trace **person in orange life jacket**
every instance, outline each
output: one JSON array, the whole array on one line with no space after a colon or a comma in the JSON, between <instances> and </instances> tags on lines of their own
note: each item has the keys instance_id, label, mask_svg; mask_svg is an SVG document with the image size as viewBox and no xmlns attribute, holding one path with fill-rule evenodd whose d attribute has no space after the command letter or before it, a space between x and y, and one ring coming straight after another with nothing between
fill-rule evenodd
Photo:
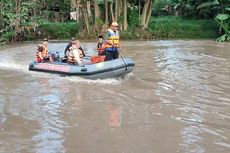
<instances>
[{"instance_id":1,"label":"person in orange life jacket","mask_svg":"<svg viewBox=\"0 0 230 153\"><path fill-rule=\"evenodd\" d=\"M82 61L83 54L81 50L79 49L80 43L79 45L79 41L74 41L73 40L72 45L67 52L67 62L70 64L74 64L75 66L75 64L79 66L84 66L83 62Z\"/></svg>"},{"instance_id":2,"label":"person in orange life jacket","mask_svg":"<svg viewBox=\"0 0 230 153\"><path fill-rule=\"evenodd\" d=\"M97 47L98 55L96 56L91 56L91 63L93 64L102 62L106 61L105 60L106 55L105 57L106 54L105 49L105 45L103 41L103 36L100 35L98 38L98 42Z\"/></svg>"},{"instance_id":3,"label":"person in orange life jacket","mask_svg":"<svg viewBox=\"0 0 230 153\"><path fill-rule=\"evenodd\" d=\"M72 45L76 40L73 36L70 41L66 47L64 53L64 57L68 58L67 57L67 51L69 51L69 50ZM84 57L85 55L84 51L80 45L79 44L79 49L82 51L83 55ZM80 42L78 39L79 43L80 43Z\"/></svg>"},{"instance_id":4,"label":"person in orange life jacket","mask_svg":"<svg viewBox=\"0 0 230 153\"><path fill-rule=\"evenodd\" d=\"M44 61L49 59L48 56L48 39L46 38L44 38L42 42L42 44L38 45L38 47L36 51L36 55L35 53L36 57L36 61L40 63L40 62L44 62Z\"/></svg>"},{"instance_id":5,"label":"person in orange life jacket","mask_svg":"<svg viewBox=\"0 0 230 153\"><path fill-rule=\"evenodd\" d=\"M103 42L103 37L101 34L98 38L98 42L97 46L98 56L105 55L106 55L105 50L105 46Z\"/></svg>"},{"instance_id":6,"label":"person in orange life jacket","mask_svg":"<svg viewBox=\"0 0 230 153\"><path fill-rule=\"evenodd\" d=\"M117 59L119 55L118 49L120 48L119 39L119 34L118 30L119 26L117 22L113 22L111 25L111 28L108 29L104 39L105 41L105 46L106 58L105 60L107 61L115 59Z\"/></svg>"}]
</instances>

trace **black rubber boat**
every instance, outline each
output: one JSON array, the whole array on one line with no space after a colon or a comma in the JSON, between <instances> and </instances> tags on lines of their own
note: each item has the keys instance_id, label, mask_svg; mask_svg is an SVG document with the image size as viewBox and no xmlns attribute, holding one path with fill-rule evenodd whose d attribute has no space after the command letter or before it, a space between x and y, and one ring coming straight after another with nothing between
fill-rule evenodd
<instances>
[{"instance_id":1,"label":"black rubber boat","mask_svg":"<svg viewBox=\"0 0 230 153\"><path fill-rule=\"evenodd\" d=\"M133 70L135 65L132 60L133 59L120 57L120 58L113 60L99 63L95 64L84 65L84 67L77 66L75 65L71 65L65 62L60 61L50 62L41 63L33 62L29 65L29 70L36 71L55 73L63 74L73 76L78 76L83 78L92 79L99 79L112 78L121 77L129 73Z\"/></svg>"}]
</instances>

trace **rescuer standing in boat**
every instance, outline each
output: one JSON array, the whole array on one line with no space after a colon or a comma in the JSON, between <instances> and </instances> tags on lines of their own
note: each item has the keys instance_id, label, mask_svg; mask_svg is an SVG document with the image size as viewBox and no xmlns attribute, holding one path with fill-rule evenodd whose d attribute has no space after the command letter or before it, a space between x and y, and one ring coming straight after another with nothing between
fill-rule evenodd
<instances>
[{"instance_id":1,"label":"rescuer standing in boat","mask_svg":"<svg viewBox=\"0 0 230 153\"><path fill-rule=\"evenodd\" d=\"M111 60L116 59L120 56L119 55L118 49L120 48L119 39L119 34L118 30L119 26L117 22L114 22L110 25L112 26L108 29L106 34L104 38L105 42L105 46L106 58L105 60L107 61Z\"/></svg>"}]
</instances>

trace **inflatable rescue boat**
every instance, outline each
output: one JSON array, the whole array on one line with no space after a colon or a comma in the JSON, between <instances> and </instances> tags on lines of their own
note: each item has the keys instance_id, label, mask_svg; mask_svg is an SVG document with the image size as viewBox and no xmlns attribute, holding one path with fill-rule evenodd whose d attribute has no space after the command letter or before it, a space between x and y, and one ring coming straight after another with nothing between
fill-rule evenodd
<instances>
[{"instance_id":1,"label":"inflatable rescue boat","mask_svg":"<svg viewBox=\"0 0 230 153\"><path fill-rule=\"evenodd\" d=\"M29 66L29 70L36 71L47 72L52 73L56 73L73 76L77 76L88 79L101 79L110 78L121 77L129 73L133 70L135 65L132 59L125 57L121 57L119 58L114 60L93 64L85 65L82 67L75 65L71 65L67 63L60 60L59 60L52 62L43 62L45 63L32 62Z\"/></svg>"}]
</instances>

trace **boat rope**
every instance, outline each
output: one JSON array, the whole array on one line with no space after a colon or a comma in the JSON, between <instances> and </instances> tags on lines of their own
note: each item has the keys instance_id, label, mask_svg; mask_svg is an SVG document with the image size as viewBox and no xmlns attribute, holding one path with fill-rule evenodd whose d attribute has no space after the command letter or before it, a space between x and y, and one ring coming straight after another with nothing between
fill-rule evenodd
<instances>
[{"instance_id":1,"label":"boat rope","mask_svg":"<svg viewBox=\"0 0 230 153\"><path fill-rule=\"evenodd\" d=\"M123 62L125 67L125 71L127 71L127 65L122 56L120 56Z\"/></svg>"}]
</instances>

